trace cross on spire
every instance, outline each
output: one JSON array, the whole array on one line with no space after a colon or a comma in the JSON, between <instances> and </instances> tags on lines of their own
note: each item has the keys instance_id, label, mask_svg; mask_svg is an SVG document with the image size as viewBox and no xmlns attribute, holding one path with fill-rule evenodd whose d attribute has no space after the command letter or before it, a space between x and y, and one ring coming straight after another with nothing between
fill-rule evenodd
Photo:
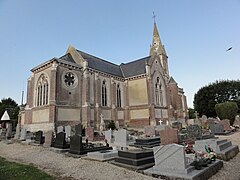
<instances>
[{"instance_id":1,"label":"cross on spire","mask_svg":"<svg viewBox=\"0 0 240 180\"><path fill-rule=\"evenodd\" d=\"M153 17L152 18L154 19L154 23L155 21L156 16L153 10Z\"/></svg>"}]
</instances>

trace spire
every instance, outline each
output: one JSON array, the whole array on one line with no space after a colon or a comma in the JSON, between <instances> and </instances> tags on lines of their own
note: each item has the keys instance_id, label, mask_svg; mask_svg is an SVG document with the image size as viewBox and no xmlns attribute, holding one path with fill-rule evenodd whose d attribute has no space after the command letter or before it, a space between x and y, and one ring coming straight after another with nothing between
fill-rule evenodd
<instances>
[{"instance_id":1,"label":"spire","mask_svg":"<svg viewBox=\"0 0 240 180\"><path fill-rule=\"evenodd\" d=\"M166 55L165 49L163 45L162 44L159 34L156 23L155 19L155 15L153 16L154 18L154 22L153 37L152 44L150 50L150 55L153 55L155 53L159 54L163 54Z\"/></svg>"}]
</instances>

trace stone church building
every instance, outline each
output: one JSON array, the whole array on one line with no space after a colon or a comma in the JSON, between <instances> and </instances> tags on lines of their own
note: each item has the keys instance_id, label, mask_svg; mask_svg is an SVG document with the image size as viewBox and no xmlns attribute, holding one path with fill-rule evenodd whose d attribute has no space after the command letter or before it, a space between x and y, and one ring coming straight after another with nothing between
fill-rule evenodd
<instances>
[{"instance_id":1,"label":"stone church building","mask_svg":"<svg viewBox=\"0 0 240 180\"><path fill-rule=\"evenodd\" d=\"M154 23L153 38L149 56L126 63L118 65L78 50L71 46L67 49L66 54L59 58L54 58L37 66L31 70L32 74L28 80L27 93L27 100L25 108L20 114L20 123L30 131L43 130L53 130L60 125L74 125L82 122L84 127L93 127L98 130L100 122L102 117L107 124L111 120L119 122L120 126L131 127L143 127L147 125L157 125L161 119L165 124L167 120L175 120L181 118L188 118L186 99L183 89L179 87L175 80L170 76L168 66L168 57L160 38L155 21Z\"/></svg>"}]
</instances>

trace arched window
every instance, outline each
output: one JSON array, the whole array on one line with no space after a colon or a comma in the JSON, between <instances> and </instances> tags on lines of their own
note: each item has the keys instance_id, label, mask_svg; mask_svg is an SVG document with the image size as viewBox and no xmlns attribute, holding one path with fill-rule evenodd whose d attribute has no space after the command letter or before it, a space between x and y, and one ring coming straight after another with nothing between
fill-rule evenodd
<instances>
[{"instance_id":1,"label":"arched window","mask_svg":"<svg viewBox=\"0 0 240 180\"><path fill-rule=\"evenodd\" d=\"M40 106L47 105L48 103L48 95L49 89L48 89L49 87L47 77L43 74L42 74L39 79L37 83L36 94L37 95L36 100L36 106Z\"/></svg>"},{"instance_id":2,"label":"arched window","mask_svg":"<svg viewBox=\"0 0 240 180\"><path fill-rule=\"evenodd\" d=\"M106 82L107 81L103 80L102 85L102 106L107 106L107 91Z\"/></svg>"},{"instance_id":3,"label":"arched window","mask_svg":"<svg viewBox=\"0 0 240 180\"><path fill-rule=\"evenodd\" d=\"M119 83L117 86L117 107L121 107L121 91Z\"/></svg>"},{"instance_id":4,"label":"arched window","mask_svg":"<svg viewBox=\"0 0 240 180\"><path fill-rule=\"evenodd\" d=\"M156 105L164 106L163 105L163 98L162 89L162 85L161 85L159 77L158 76L155 84L155 97Z\"/></svg>"}]
</instances>

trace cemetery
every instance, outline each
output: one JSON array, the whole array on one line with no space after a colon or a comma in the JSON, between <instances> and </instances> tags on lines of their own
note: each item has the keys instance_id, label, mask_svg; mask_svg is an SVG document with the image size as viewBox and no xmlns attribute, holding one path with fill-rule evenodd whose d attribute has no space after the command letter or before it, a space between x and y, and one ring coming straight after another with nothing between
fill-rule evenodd
<instances>
[{"instance_id":1,"label":"cemetery","mask_svg":"<svg viewBox=\"0 0 240 180\"><path fill-rule=\"evenodd\" d=\"M185 179L208 179L219 171L224 165L224 161L229 161L237 155L239 151L239 146L234 144L229 140L222 137L231 134L238 133L237 126L239 123L239 117L236 117L235 124L235 129L231 127L228 120L220 121L217 119L203 117L196 120L186 120L170 121L165 124L161 122L155 126L149 125L138 131L122 127L114 130L103 127L100 131L96 131L91 127L84 128L80 123L74 126L60 126L56 127L56 132L52 131L43 131L39 130L35 132L31 132L17 124L16 132L12 132L12 126L8 125L1 129L1 142L8 144L16 143L18 144L41 147L58 154L62 154L76 158L80 158L87 161L93 161L106 162L110 164L138 172L154 178ZM7 120L3 120L2 123L6 123ZM220 140L218 134L222 136Z\"/></svg>"}]
</instances>

